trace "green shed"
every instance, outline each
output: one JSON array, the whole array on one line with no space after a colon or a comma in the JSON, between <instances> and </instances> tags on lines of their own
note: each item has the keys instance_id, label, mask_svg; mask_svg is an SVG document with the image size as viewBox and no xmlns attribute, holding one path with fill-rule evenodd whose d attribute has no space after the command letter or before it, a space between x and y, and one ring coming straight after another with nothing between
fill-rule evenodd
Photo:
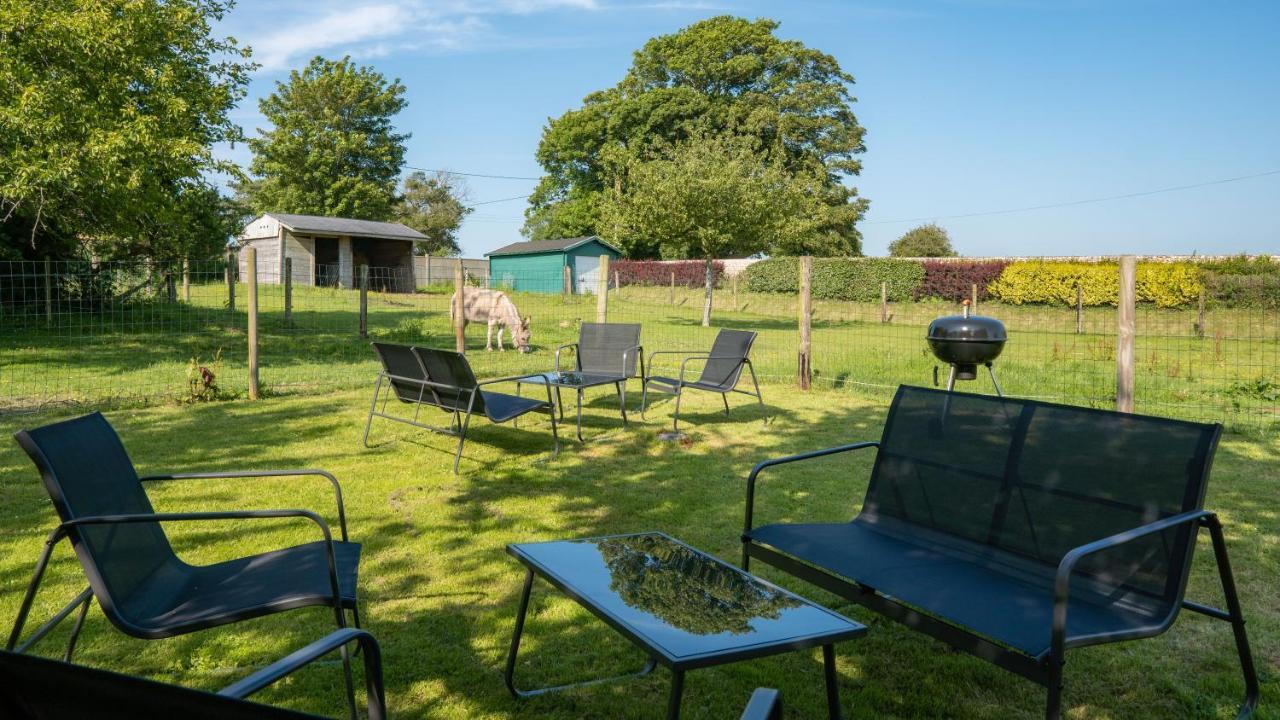
<instances>
[{"instance_id":1,"label":"green shed","mask_svg":"<svg viewBox=\"0 0 1280 720\"><path fill-rule=\"evenodd\" d=\"M565 268L569 268L573 281L573 292L579 294L593 294L597 288L600 256L606 255L613 259L620 258L623 253L597 236L515 243L487 253L491 287L506 288L519 292L558 293L563 292Z\"/></svg>"}]
</instances>

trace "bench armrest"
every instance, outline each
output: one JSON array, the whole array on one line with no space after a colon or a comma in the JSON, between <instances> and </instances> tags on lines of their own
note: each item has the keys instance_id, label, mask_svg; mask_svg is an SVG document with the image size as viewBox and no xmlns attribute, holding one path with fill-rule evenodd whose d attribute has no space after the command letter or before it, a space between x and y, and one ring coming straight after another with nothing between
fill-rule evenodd
<instances>
[{"instance_id":1,"label":"bench armrest","mask_svg":"<svg viewBox=\"0 0 1280 720\"><path fill-rule=\"evenodd\" d=\"M341 538L344 542L348 541L348 535L342 491L337 478L327 471L319 469L286 469L282 470L254 470L158 474L141 477L140 482L201 479L242 479L272 477L301 477L316 476L326 478L334 488Z\"/></svg>"},{"instance_id":2,"label":"bench armrest","mask_svg":"<svg viewBox=\"0 0 1280 720\"><path fill-rule=\"evenodd\" d=\"M744 535L752 529L755 486L758 475L767 468L787 464L870 447L879 447L879 441L867 441L811 451L799 454L769 459L758 463L750 472L747 482L746 507L745 512Z\"/></svg>"},{"instance_id":3,"label":"bench armrest","mask_svg":"<svg viewBox=\"0 0 1280 720\"><path fill-rule=\"evenodd\" d=\"M1195 510L1172 516L1106 537L1072 549L1064 555L1058 566L1055 579L1050 653L1060 660L1065 649L1065 639L1070 582L1076 566L1083 558L1183 524L1197 524L1215 514L1206 510Z\"/></svg>"},{"instance_id":4,"label":"bench armrest","mask_svg":"<svg viewBox=\"0 0 1280 720\"><path fill-rule=\"evenodd\" d=\"M218 691L219 695L241 699L246 698L331 652L354 642L358 643L364 662L367 693L367 709L369 720L385 720L386 708L380 649L373 635L364 630L343 627L315 641L283 658Z\"/></svg>"}]
</instances>

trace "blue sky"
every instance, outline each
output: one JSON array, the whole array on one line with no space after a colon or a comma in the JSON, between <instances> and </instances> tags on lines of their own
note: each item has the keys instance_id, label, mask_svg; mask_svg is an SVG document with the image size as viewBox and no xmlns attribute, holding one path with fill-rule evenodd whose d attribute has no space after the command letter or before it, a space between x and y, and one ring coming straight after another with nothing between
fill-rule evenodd
<instances>
[{"instance_id":1,"label":"blue sky","mask_svg":"<svg viewBox=\"0 0 1280 720\"><path fill-rule=\"evenodd\" d=\"M242 0L220 27L253 47L261 68L235 117L251 136L264 124L256 100L312 56L350 56L406 83L409 106L396 120L400 131L409 132L408 165L494 175L538 176L534 153L546 120L577 106L588 92L616 84L645 40L720 13L781 20L780 35L832 54L855 78L856 114L868 132L863 174L850 182L873 204L861 227L867 254L884 254L890 241L923 219L942 223L964 255L1280 252L1280 173L1192 189L1058 208L959 218L952 216L1087 200L1280 171L1280 2L1201 3L1112 0L938 0L931 2L814 2L557 0L320 0L269 2ZM525 202L480 204L461 230L463 253L472 257L518 239ZM468 178L469 197L477 203L527 194L534 181ZM223 153L247 166L249 153L240 145Z\"/></svg>"}]
</instances>

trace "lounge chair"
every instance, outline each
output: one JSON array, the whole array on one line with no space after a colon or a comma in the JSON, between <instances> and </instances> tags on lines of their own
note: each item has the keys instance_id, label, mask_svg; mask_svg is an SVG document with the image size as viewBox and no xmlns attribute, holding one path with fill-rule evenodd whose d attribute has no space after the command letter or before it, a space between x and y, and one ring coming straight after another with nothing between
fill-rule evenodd
<instances>
[{"instance_id":1,"label":"lounge chair","mask_svg":"<svg viewBox=\"0 0 1280 720\"><path fill-rule=\"evenodd\" d=\"M648 366L652 372L654 357L661 355L682 355L678 377L673 378L662 376L647 376L643 382L641 411L643 418L647 403L647 393L651 384L675 395L675 406L673 414L673 430L678 430L678 419L681 397L685 389L691 389L719 393L724 403L725 416L729 414L728 394L735 392L755 397L764 411L764 406L757 379L749 357L750 350L757 336L756 332L722 329L718 334L709 354L690 354L686 351L657 351L650 354ZM744 367L750 372L754 392L736 389ZM688 377L689 363L703 362L700 376L695 380Z\"/></svg>"},{"instance_id":2,"label":"lounge chair","mask_svg":"<svg viewBox=\"0 0 1280 720\"><path fill-rule=\"evenodd\" d=\"M376 640L366 631L349 628L338 630L220 690L216 694L108 671L22 654L0 651L0 717L9 720L65 720L133 718L181 718L185 720L315 720L321 716L249 702L244 699L329 653L357 642L364 663L368 720L385 720L386 714L380 651Z\"/></svg>"},{"instance_id":3,"label":"lounge chair","mask_svg":"<svg viewBox=\"0 0 1280 720\"><path fill-rule=\"evenodd\" d=\"M322 470L257 471L167 474L140 478L116 432L100 413L96 413L15 434L16 440L38 468L61 523L48 535L5 649L24 653L75 610L79 611L63 658L69 661L92 601L96 598L107 618L123 633L143 639L166 638L301 607L331 607L338 629L346 628L348 609L355 627L359 626L356 592L360 544L349 542L340 486L332 475ZM239 510L178 513L155 513L142 483L181 480L315 476L325 478L335 489L341 540L333 540L328 523L313 511L299 509ZM320 539L310 543L205 566L192 566L178 557L165 534L162 522L275 520L301 517L316 525ZM90 585L23 642L18 641L54 548L63 538L69 538ZM355 709L346 649L342 652L352 714Z\"/></svg>"},{"instance_id":4,"label":"lounge chair","mask_svg":"<svg viewBox=\"0 0 1280 720\"><path fill-rule=\"evenodd\" d=\"M366 448L373 418L378 417L458 437L452 472L457 474L466 434L472 414L481 413L493 423L503 423L535 410L545 410L550 417L553 440L553 457L558 454L558 437L555 415L555 405L548 386L546 401L489 391L481 388L499 383L516 382L533 376L515 376L478 382L463 354L449 351L376 342L372 345L383 367L377 379L363 438ZM422 407L434 407L451 415L450 429L439 428L419 421ZM413 418L407 418L386 412L386 405L393 394L400 403L414 406Z\"/></svg>"}]
</instances>

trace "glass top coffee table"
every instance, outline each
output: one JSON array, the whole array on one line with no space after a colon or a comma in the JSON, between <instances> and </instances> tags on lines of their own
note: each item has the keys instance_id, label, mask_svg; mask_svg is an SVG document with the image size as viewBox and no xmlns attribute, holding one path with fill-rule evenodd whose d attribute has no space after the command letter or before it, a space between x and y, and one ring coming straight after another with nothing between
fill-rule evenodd
<instances>
[{"instance_id":1,"label":"glass top coffee table","mask_svg":"<svg viewBox=\"0 0 1280 720\"><path fill-rule=\"evenodd\" d=\"M517 395L522 384L545 384L555 387L557 404L559 408L560 421L564 420L564 412L561 389L566 388L576 390L577 410L576 434L579 441L583 441L582 430L582 417L583 391L588 388L613 384L619 396L620 409L624 427L627 423L625 396L625 384L628 379L620 375L594 373L575 371L558 371L530 375L517 381Z\"/></svg>"},{"instance_id":2,"label":"glass top coffee table","mask_svg":"<svg viewBox=\"0 0 1280 720\"><path fill-rule=\"evenodd\" d=\"M823 650L829 716L840 717L833 644L866 634L866 627L658 532L585 539L508 545L508 552L525 565L527 570L505 673L506 684L513 697L522 698L568 688L646 674L659 663L671 668L672 676L667 718L678 718L685 671L820 646ZM513 678L534 576L540 576L612 627L650 657L643 670L630 675L531 690L518 689Z\"/></svg>"}]
</instances>

